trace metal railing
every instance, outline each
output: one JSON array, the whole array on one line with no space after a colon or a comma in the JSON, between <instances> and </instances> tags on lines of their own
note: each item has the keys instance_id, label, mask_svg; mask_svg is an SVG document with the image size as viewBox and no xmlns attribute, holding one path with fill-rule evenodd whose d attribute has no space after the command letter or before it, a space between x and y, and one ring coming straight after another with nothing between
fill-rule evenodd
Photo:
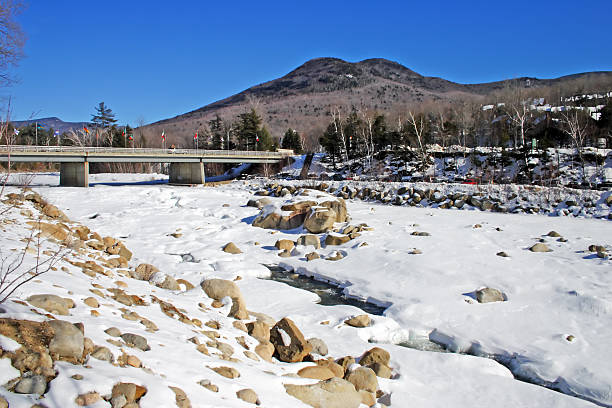
<instances>
[{"instance_id":1,"label":"metal railing","mask_svg":"<svg viewBox=\"0 0 612 408\"><path fill-rule=\"evenodd\" d=\"M114 154L123 155L179 155L205 157L208 156L225 157L230 156L242 156L266 158L280 158L290 156L294 154L292 150L281 149L277 152L259 151L214 150L192 149L130 148L92 147L68 146L42 146L20 145L0 145L0 154L9 152L14 153L60 153L89 155L94 154L101 154L110 155Z\"/></svg>"}]
</instances>

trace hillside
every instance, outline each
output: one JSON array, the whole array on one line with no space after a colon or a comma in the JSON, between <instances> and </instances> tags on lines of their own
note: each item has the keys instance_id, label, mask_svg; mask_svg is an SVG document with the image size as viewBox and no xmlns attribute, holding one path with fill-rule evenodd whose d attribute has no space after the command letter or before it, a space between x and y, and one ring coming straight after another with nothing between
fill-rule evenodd
<instances>
[{"instance_id":1,"label":"hillside","mask_svg":"<svg viewBox=\"0 0 612 408\"><path fill-rule=\"evenodd\" d=\"M511 85L536 87L554 86L560 89L576 79L583 79L585 83L612 82L612 72L598 72L578 74L552 79L523 78L479 84L460 84L440 78L424 76L409 69L398 63L384 59L369 59L354 63L335 58L318 58L309 61L281 78L254 86L246 90L188 113L147 125L143 130L151 144L159 143L159 135L164 128L169 141L180 143L189 138L196 130L205 128L208 121L218 114L224 119L231 120L251 107L256 107L273 136L280 137L287 128L291 127L310 137L319 135L327 124L330 106L342 106L347 111L353 106L391 114L407 104L429 101L447 101L459 98L485 96Z\"/></svg>"},{"instance_id":2,"label":"hillside","mask_svg":"<svg viewBox=\"0 0 612 408\"><path fill-rule=\"evenodd\" d=\"M20 121L12 121L12 123L15 127L20 128L29 125L33 123L39 123L47 129L51 128L55 130L59 130L60 134L66 132L72 129L72 130L81 129L90 122L65 122L60 119L56 117L46 117L48 118L43 118Z\"/></svg>"}]
</instances>

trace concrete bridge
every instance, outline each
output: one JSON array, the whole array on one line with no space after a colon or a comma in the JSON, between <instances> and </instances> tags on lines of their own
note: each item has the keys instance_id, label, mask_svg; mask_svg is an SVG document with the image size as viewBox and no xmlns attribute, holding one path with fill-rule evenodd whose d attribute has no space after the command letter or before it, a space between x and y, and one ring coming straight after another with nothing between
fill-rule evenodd
<instances>
[{"instance_id":1,"label":"concrete bridge","mask_svg":"<svg viewBox=\"0 0 612 408\"><path fill-rule=\"evenodd\" d=\"M88 187L89 163L96 162L124 162L170 163L169 170L169 182L175 184L201 184L205 182L204 163L276 163L287 157L293 155L293 151L281 149L277 152L252 151L214 150L127 148L46 146L31 146L16 145L12 146L0 146L0 162L60 162L60 185Z\"/></svg>"}]
</instances>

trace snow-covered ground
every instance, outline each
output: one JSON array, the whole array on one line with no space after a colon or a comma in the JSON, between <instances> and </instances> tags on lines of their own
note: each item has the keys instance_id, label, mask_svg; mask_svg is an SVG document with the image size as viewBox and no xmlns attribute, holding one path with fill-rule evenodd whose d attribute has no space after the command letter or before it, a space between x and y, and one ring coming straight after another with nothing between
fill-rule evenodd
<instances>
[{"instance_id":1,"label":"snow-covered ground","mask_svg":"<svg viewBox=\"0 0 612 408\"><path fill-rule=\"evenodd\" d=\"M242 181L216 187L180 187L163 185L119 186L98 185L87 189L58 187L55 174L33 180L34 190L64 211L69 218L104 236L118 237L134 254L129 266L150 262L163 272L193 283L194 290L170 292L124 276L90 278L68 263L68 272L57 269L22 287L13 297L22 300L33 294L53 293L72 298L78 306L61 319L84 323L85 335L120 356L122 348L108 343L104 330L111 326L147 337L151 351L131 350L149 370L120 367L92 359L88 367L57 363L59 374L40 402L50 407L70 407L78 393L95 390L107 395L117 379L144 384L149 391L139 402L142 407L174 406L174 396L167 385L183 388L194 407L249 407L234 394L241 388L255 389L263 407L307 407L284 392L283 384L316 382L288 376L309 363L256 362L243 357L235 337L246 334L234 328L225 308L202 310L197 303L211 304L197 283L206 278L238 279L249 310L267 314L278 320L289 315L306 336L324 339L332 356L360 355L375 342L390 352L394 379L378 379L387 405L398 407L536 406L540 407L593 406L593 403L514 379L509 370L491 359L467 355L418 351L394 344L424 336L447 345L450 349L506 359L510 367L519 375L612 407L612 349L612 263L586 250L592 243L610 248L610 221L604 220L388 206L349 200L347 205L352 225L366 223L375 229L341 246L325 247L317 251L324 256L338 249L345 255L339 262L322 259L306 262L304 255L314 249L301 246L292 258L279 258L274 243L281 238L296 240L302 231L275 232L250 225L259 210L245 206L255 188ZM342 324L346 318L362 313L352 306L317 306L317 296L274 281L257 279L269 275L263 264L281 264L302 273L342 284L349 295L390 306L383 316L372 316L372 327L356 328ZM221 338L235 349L236 363L200 354L188 339L199 331L164 315L150 299L154 294L204 322L213 319L221 323ZM110 289L119 279L127 284L126 291L144 297L150 305L127 308L152 321L161 329L152 334L136 321L122 319L116 301L101 298L98 318L81 301L89 296L92 282ZM1 237L2 248L16 248L27 230L18 211L9 216L17 222L6 227ZM473 298L475 290L485 286L501 289L508 300L479 305ZM41 320L28 306L8 301L1 317ZM234 381L220 376L205 367L222 365L236 367L242 375ZM0 390L13 407L30 407L34 399ZM543 238L553 252L535 253L526 249ZM231 240L244 252L233 256L220 250ZM215 394L197 383L206 378L220 387ZM123 181L132 175L111 176L91 175L93 183L116 176ZM544 235L552 230L559 232L567 243ZM180 254L191 254L196 262L184 262ZM72 374L83 374L83 381L71 380ZM429 236L410 235L415 231L428 232ZM110 404L101 401L91 406L106 407ZM136 176L137 181L151 180L148 176ZM502 250L510 257L496 256ZM288 198L270 198L282 202Z\"/></svg>"}]
</instances>

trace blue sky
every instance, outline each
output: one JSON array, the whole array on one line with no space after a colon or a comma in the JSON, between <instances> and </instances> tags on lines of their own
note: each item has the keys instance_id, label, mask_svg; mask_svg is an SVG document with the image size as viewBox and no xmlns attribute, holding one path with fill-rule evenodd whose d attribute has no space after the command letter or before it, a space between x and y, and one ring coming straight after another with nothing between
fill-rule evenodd
<instances>
[{"instance_id":1,"label":"blue sky","mask_svg":"<svg viewBox=\"0 0 612 408\"><path fill-rule=\"evenodd\" d=\"M462 83L486 82L520 76L548 78L580 72L612 69L612 35L609 24L612 8L611 0L567 1L394 1L228 1L214 2L190 0L166 1L140 1L30 0L27 8L18 19L27 35L26 56L15 71L20 83L0 91L3 96L11 95L13 119L56 116L66 121L88 121L99 101L104 101L115 113L120 123L135 126L140 118L148 123L182 114L241 91L251 86L282 76L311 58L335 56L352 62L379 56L396 61L424 75L440 77Z\"/></svg>"}]
</instances>

